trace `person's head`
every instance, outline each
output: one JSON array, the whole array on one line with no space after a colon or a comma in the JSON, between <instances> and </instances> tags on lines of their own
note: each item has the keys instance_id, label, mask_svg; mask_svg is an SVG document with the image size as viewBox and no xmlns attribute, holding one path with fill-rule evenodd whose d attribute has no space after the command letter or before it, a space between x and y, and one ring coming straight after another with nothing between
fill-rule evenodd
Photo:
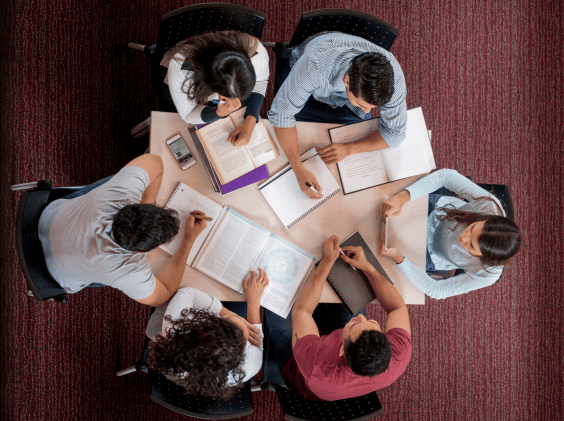
<instances>
[{"instance_id":1,"label":"person's head","mask_svg":"<svg viewBox=\"0 0 564 421\"><path fill-rule=\"evenodd\" d=\"M217 399L229 399L235 393L239 386L229 386L227 383L230 373L238 384L245 377L242 367L246 342L245 336L239 324L228 318L219 317L204 310L184 309L179 320L173 321L167 315L167 320L172 324L167 330L166 336L156 335L155 340L149 343L149 353L147 361L148 368L166 375L173 375L179 379L174 382L184 388L184 393Z\"/></svg>"},{"instance_id":2,"label":"person's head","mask_svg":"<svg viewBox=\"0 0 564 421\"><path fill-rule=\"evenodd\" d=\"M521 242L521 234L519 228L513 221L508 218L503 216L464 211L457 209L446 209L444 218L458 223L452 228L455 229L461 224L467 226L459 238L459 243L473 256L479 259L483 265L492 266L497 266L506 264L519 250Z\"/></svg>"},{"instance_id":3,"label":"person's head","mask_svg":"<svg viewBox=\"0 0 564 421\"><path fill-rule=\"evenodd\" d=\"M387 368L391 359L391 345L379 325L375 320L369 320L363 315L358 315L350 320L344 327L342 332L343 344L341 349L341 353L345 358L349 366L354 373L365 376L374 376L383 373Z\"/></svg>"},{"instance_id":4,"label":"person's head","mask_svg":"<svg viewBox=\"0 0 564 421\"><path fill-rule=\"evenodd\" d=\"M394 75L392 67L388 59L380 53L372 52L357 55L352 61L349 69L344 79L348 97L351 104L360 108L367 113L373 108L384 105L390 101L394 92Z\"/></svg>"},{"instance_id":5,"label":"person's head","mask_svg":"<svg viewBox=\"0 0 564 421\"><path fill-rule=\"evenodd\" d=\"M141 252L147 252L152 250L162 244L169 242L178 232L180 223L176 211L171 209L164 209L158 206L151 204L135 204L125 206L116 213L113 218L111 233L114 240L122 247L130 251Z\"/></svg>"},{"instance_id":6,"label":"person's head","mask_svg":"<svg viewBox=\"0 0 564 421\"><path fill-rule=\"evenodd\" d=\"M201 104L205 104L209 96L216 93L223 97L232 99L237 98L242 101L248 99L256 83L256 74L250 58L258 46L258 41L249 35L234 31L224 31L198 35L187 40L177 48L186 56L186 60L190 63L190 68L193 72L193 77L186 80L183 88L190 98Z\"/></svg>"}]
</instances>

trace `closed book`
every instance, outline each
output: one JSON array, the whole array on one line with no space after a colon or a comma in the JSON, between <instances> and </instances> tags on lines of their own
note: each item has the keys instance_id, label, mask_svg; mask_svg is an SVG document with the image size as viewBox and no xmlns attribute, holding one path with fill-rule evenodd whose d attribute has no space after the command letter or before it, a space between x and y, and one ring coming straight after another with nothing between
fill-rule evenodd
<instances>
[{"instance_id":1,"label":"closed book","mask_svg":"<svg viewBox=\"0 0 564 421\"><path fill-rule=\"evenodd\" d=\"M350 265L339 257L335 262L328 275L327 280L352 314L357 314L375 299L376 296L368 278L361 270L354 270ZM363 248L365 256L378 272L384 276L391 283L393 283L380 264L362 237L358 232L355 232L339 244L341 248L348 246L359 246Z\"/></svg>"}]
</instances>

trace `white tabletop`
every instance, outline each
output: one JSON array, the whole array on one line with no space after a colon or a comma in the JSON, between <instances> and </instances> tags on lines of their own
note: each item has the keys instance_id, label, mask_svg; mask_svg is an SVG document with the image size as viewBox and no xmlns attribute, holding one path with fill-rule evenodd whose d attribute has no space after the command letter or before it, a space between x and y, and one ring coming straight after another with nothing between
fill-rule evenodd
<instances>
[{"instance_id":1,"label":"white tabletop","mask_svg":"<svg viewBox=\"0 0 564 421\"><path fill-rule=\"evenodd\" d=\"M151 112L150 152L162 157L165 169L157 203L162 206L167 202L179 182L184 183L219 203L230 207L284 239L317 257L322 258L321 242L334 233L343 239L355 231L359 231L390 277L407 304L425 304L425 294L409 280L391 259L378 255L376 251L381 232L381 209L383 201L395 194L422 176L413 177L347 195L340 192L289 229L285 228L257 188L256 184L250 185L223 196L214 190L190 136L187 124L176 113ZM415 266L425 270L427 214L428 198L424 196L407 203L399 216L393 218L393 227L401 227L401 236L395 228L390 230L388 244L401 250ZM187 266L181 285L194 287L215 296L222 301L239 301L244 299L241 295ZM322 146L330 143L327 129L338 126L333 124L297 122L300 154L315 146ZM181 170L166 144L166 140L180 132L199 163L185 171ZM147 254L155 275L171 256L159 248ZM281 156L267 164L271 175L287 164L287 159L277 142ZM330 285L326 283L320 302L341 302ZM333 164L328 166L335 179L340 183L337 167ZM271 134L276 141L273 130Z\"/></svg>"}]
</instances>

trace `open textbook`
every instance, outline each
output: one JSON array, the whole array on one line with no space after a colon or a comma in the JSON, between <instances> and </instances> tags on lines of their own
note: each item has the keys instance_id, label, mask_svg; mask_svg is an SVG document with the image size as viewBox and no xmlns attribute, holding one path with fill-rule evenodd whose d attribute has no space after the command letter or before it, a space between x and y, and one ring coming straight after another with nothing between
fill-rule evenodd
<instances>
[{"instance_id":1,"label":"open textbook","mask_svg":"<svg viewBox=\"0 0 564 421\"><path fill-rule=\"evenodd\" d=\"M270 134L261 119L256 124L248 144L241 147L235 147L226 140L235 129L244 123L244 108L230 114L228 117L216 121L198 129L196 132L204 148L207 155L213 166L221 184L226 184L279 156L278 150Z\"/></svg>"},{"instance_id":2,"label":"open textbook","mask_svg":"<svg viewBox=\"0 0 564 421\"><path fill-rule=\"evenodd\" d=\"M314 268L317 258L296 247L228 207L224 207L180 182L177 188L165 207L178 210L181 221L181 229L175 238L169 243L160 247L171 255L177 250L184 232L184 227L190 211L200 210L213 218L197 239L188 257L187 264L204 274L242 294L243 281L250 270L258 271L258 266L265 270L270 282L261 299L261 305L282 317L287 317L301 288Z\"/></svg>"},{"instance_id":3,"label":"open textbook","mask_svg":"<svg viewBox=\"0 0 564 421\"><path fill-rule=\"evenodd\" d=\"M429 172L436 167L421 107L407 110L407 128L406 139L396 148L391 148L379 151L361 153L348 156L337 164L338 169L344 194L351 193L401 179ZM361 122L328 130L332 143L348 143L359 139L376 130L379 124L379 118Z\"/></svg>"}]
</instances>

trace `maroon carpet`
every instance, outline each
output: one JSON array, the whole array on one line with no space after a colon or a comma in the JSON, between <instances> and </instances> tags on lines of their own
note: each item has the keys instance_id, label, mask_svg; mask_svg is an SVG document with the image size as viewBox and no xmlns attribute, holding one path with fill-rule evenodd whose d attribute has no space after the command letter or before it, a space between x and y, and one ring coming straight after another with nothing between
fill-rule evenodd
<instances>
[{"instance_id":1,"label":"maroon carpet","mask_svg":"<svg viewBox=\"0 0 564 421\"><path fill-rule=\"evenodd\" d=\"M401 32L392 49L405 71L408 89L408 107L422 106L429 127L433 132L433 147L438 168L454 168L480 182L509 184L524 237L523 248L499 284L467 295L410 307L414 350L408 370L396 383L378 393L386 411L378 420L559 420L564 418L563 274L563 216L564 62L564 7L561 1L517 0L308 1L280 2L259 0L240 3L268 13L263 41L288 40L302 12L325 7L346 7L374 14L397 27ZM153 43L161 14L198 1L49 0L11 1L2 9L1 54L2 215L1 294L2 420L177 420L186 419L150 401L145 374L137 373L117 379L115 372L139 359L149 309L112 290L90 290L71 296L67 304L38 303L27 296L15 249L15 214L19 194L9 192L9 185L50 177L56 186L85 184L111 174L147 148L147 140L135 140L128 134L131 127L149 115L154 103L147 58L124 47L127 42ZM283 415L272 392L255 392L253 420L279 420ZM374 306L368 310L382 320L382 312ZM263 114L273 98L268 95Z\"/></svg>"}]
</instances>

